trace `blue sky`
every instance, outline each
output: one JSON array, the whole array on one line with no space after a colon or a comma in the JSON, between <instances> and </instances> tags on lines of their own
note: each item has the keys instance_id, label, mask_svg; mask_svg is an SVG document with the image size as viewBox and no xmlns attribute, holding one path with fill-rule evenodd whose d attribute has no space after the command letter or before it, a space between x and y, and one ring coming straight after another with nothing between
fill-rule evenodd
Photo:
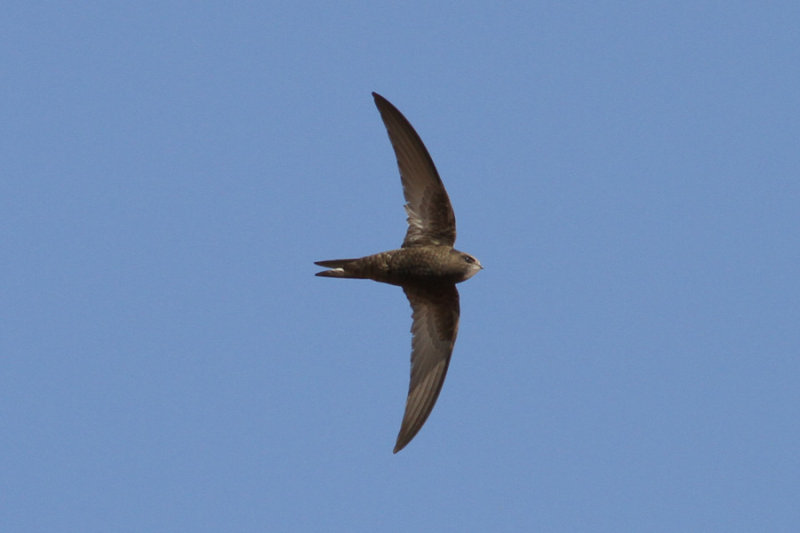
<instances>
[{"instance_id":1,"label":"blue sky","mask_svg":"<svg viewBox=\"0 0 800 533\"><path fill-rule=\"evenodd\" d=\"M0 362L0 520L5 531L792 531L800 524L800 277L800 9L796 2L549 3L545 2L406 2L394 4L141 2L126 6L110 3L11 2L0 20L0 249ZM407 116L427 145L450 194L459 225L457 247L478 256L487 269L461 286L462 323L447 381L434 412L416 439L398 455L392 453L408 386L410 307L399 289L371 282L314 278L314 260L363 255L399 246L406 228L400 184L392 149L370 94L381 92Z\"/></svg>"}]
</instances>

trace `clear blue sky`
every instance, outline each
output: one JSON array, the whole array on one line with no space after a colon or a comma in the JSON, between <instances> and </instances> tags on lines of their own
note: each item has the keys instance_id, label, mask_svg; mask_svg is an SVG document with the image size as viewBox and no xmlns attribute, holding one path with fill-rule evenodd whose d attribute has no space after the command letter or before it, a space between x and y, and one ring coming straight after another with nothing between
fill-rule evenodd
<instances>
[{"instance_id":1,"label":"clear blue sky","mask_svg":"<svg viewBox=\"0 0 800 533\"><path fill-rule=\"evenodd\" d=\"M798 531L800 504L800 6L797 2L540 2L408 2L395 4L138 2L123 6L99 2L12 2L4 6L0 29L0 517L3 531L593 531ZM409 383L410 309L400 289L371 282L314 278L314 260L363 255L399 246L406 228L400 184L392 149L370 94L381 92L409 118L427 145L447 186L458 219L458 247L477 256L487 269L461 286L462 321L448 379L432 416L417 438L398 455L391 454Z\"/></svg>"}]
</instances>

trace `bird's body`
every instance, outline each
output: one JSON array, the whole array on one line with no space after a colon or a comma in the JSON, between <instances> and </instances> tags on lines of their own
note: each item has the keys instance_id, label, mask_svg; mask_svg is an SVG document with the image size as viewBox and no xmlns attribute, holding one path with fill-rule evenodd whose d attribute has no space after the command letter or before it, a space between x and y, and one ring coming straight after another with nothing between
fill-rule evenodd
<instances>
[{"instance_id":1,"label":"bird's body","mask_svg":"<svg viewBox=\"0 0 800 533\"><path fill-rule=\"evenodd\" d=\"M476 273L480 268L471 269L471 256L447 246L433 245L404 248L383 252L356 259L347 259L320 261L315 264L332 269L320 272L320 276L331 277L369 279L380 282L402 286L409 284L447 283L454 284L464 281Z\"/></svg>"},{"instance_id":2,"label":"bird's body","mask_svg":"<svg viewBox=\"0 0 800 533\"><path fill-rule=\"evenodd\" d=\"M398 452L410 442L425 422L437 399L445 378L457 333L460 312L459 295L455 285L471 277L483 268L477 258L453 248L456 235L454 214L448 196L429 154L411 125L394 106L378 94L372 93L397 156L408 216L408 230L401 248L359 258L319 261L314 263L329 269L316 274L323 277L369 279L402 287L412 307L412 339L411 376L405 412L394 451Z\"/></svg>"}]
</instances>

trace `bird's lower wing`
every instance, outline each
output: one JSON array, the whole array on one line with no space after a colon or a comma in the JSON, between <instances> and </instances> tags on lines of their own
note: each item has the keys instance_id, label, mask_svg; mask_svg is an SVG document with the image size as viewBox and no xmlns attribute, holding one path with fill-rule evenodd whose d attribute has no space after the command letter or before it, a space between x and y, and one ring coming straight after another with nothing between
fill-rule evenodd
<instances>
[{"instance_id":1,"label":"bird's lower wing","mask_svg":"<svg viewBox=\"0 0 800 533\"><path fill-rule=\"evenodd\" d=\"M440 392L446 375L457 334L460 312L458 292L455 285L435 286L415 286L404 286L404 290L412 308L412 346L410 382L405 412L394 451L396 453L405 447L414 437L422 427L432 410Z\"/></svg>"}]
</instances>

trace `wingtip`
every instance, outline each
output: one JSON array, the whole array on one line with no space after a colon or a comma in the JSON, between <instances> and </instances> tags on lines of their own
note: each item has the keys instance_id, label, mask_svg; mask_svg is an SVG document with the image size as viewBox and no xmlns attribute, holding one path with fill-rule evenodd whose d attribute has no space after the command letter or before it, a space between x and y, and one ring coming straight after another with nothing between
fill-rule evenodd
<instances>
[{"instance_id":1,"label":"wingtip","mask_svg":"<svg viewBox=\"0 0 800 533\"><path fill-rule=\"evenodd\" d=\"M393 452L393 454L396 454L405 448L413 439L416 434L410 436L407 434L402 434L402 433L398 435Z\"/></svg>"},{"instance_id":2,"label":"wingtip","mask_svg":"<svg viewBox=\"0 0 800 533\"><path fill-rule=\"evenodd\" d=\"M400 113L391 102L380 94L376 92L372 92L373 99L375 104L382 113L386 109L394 109L398 113Z\"/></svg>"}]
</instances>

